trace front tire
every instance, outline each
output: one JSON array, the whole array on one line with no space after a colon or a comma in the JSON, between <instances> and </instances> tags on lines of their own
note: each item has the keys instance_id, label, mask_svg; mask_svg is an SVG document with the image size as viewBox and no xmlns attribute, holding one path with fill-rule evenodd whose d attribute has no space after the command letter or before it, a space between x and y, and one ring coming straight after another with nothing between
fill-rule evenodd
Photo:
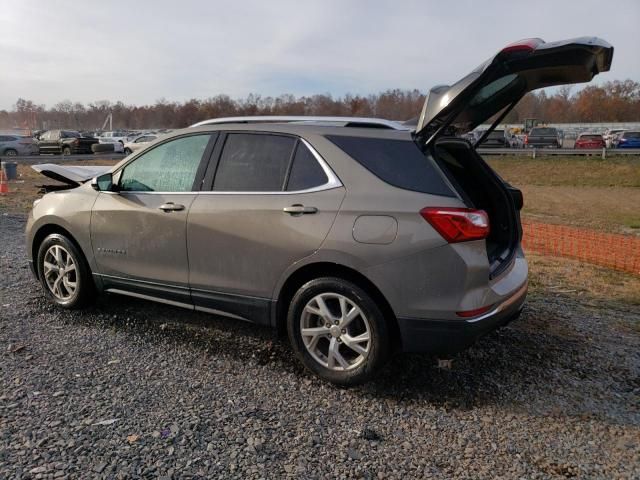
<instances>
[{"instance_id":1,"label":"front tire","mask_svg":"<svg viewBox=\"0 0 640 480\"><path fill-rule=\"evenodd\" d=\"M38 250L37 263L39 277L46 295L50 301L64 308L73 309L84 307L94 298L95 289L89 268L84 257L77 247L66 237L60 234L51 234L43 240Z\"/></svg>"},{"instance_id":2,"label":"front tire","mask_svg":"<svg viewBox=\"0 0 640 480\"><path fill-rule=\"evenodd\" d=\"M368 293L354 283L338 278L324 277L309 281L300 287L290 303L287 321L289 339L296 354L306 367L321 378L340 386L352 386L364 383L376 375L388 359L390 354L390 344L387 324L381 309Z\"/></svg>"}]
</instances>

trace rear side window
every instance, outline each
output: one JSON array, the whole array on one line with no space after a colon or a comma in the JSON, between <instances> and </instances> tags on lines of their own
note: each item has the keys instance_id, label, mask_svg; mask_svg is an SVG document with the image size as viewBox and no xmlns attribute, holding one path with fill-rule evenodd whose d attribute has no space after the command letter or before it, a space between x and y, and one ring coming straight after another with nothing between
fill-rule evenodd
<instances>
[{"instance_id":1,"label":"rear side window","mask_svg":"<svg viewBox=\"0 0 640 480\"><path fill-rule=\"evenodd\" d=\"M624 138L640 138L640 132L625 132L624 134Z\"/></svg>"},{"instance_id":2,"label":"rear side window","mask_svg":"<svg viewBox=\"0 0 640 480\"><path fill-rule=\"evenodd\" d=\"M328 135L327 138L351 157L385 182L400 188L430 194L455 197L455 195L444 181L440 173L432 161L424 155L412 140L403 140L341 136Z\"/></svg>"},{"instance_id":3,"label":"rear side window","mask_svg":"<svg viewBox=\"0 0 640 480\"><path fill-rule=\"evenodd\" d=\"M297 191L309 189L323 185L328 182L327 176L321 166L308 148L302 143L298 143L289 176L286 191Z\"/></svg>"},{"instance_id":4,"label":"rear side window","mask_svg":"<svg viewBox=\"0 0 640 480\"><path fill-rule=\"evenodd\" d=\"M227 137L216 173L213 187L214 191L252 192L257 191L267 192L282 191L296 140L292 137L276 135L231 133Z\"/></svg>"}]
</instances>

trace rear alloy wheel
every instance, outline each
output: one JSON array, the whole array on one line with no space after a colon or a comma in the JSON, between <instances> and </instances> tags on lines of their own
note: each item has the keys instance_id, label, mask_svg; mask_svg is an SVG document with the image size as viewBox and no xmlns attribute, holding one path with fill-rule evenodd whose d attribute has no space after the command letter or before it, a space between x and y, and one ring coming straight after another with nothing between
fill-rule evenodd
<instances>
[{"instance_id":1,"label":"rear alloy wheel","mask_svg":"<svg viewBox=\"0 0 640 480\"><path fill-rule=\"evenodd\" d=\"M132 150L127 147L127 148L124 149L124 154L126 155L130 155L132 152Z\"/></svg>"},{"instance_id":2,"label":"rear alloy wheel","mask_svg":"<svg viewBox=\"0 0 640 480\"><path fill-rule=\"evenodd\" d=\"M38 253L37 265L40 279L46 293L50 300L59 305L69 309L82 307L93 297L94 287L85 259L73 243L64 236L59 234L50 234L41 244Z\"/></svg>"},{"instance_id":3,"label":"rear alloy wheel","mask_svg":"<svg viewBox=\"0 0 640 480\"><path fill-rule=\"evenodd\" d=\"M378 306L366 292L352 283L338 278L320 278L310 281L301 287L293 298L289 311L288 328L290 340L296 352L306 367L322 378L338 385L349 386L364 383L374 375L386 361L389 355L389 342L386 322Z\"/></svg>"},{"instance_id":4,"label":"rear alloy wheel","mask_svg":"<svg viewBox=\"0 0 640 480\"><path fill-rule=\"evenodd\" d=\"M62 154L65 156L69 156L73 153L72 152L70 148L71 147L64 147L62 151Z\"/></svg>"},{"instance_id":5,"label":"rear alloy wheel","mask_svg":"<svg viewBox=\"0 0 640 480\"><path fill-rule=\"evenodd\" d=\"M11 156L9 157L17 156L18 154L18 152L16 150L12 149L7 149L4 153L5 156Z\"/></svg>"}]
</instances>

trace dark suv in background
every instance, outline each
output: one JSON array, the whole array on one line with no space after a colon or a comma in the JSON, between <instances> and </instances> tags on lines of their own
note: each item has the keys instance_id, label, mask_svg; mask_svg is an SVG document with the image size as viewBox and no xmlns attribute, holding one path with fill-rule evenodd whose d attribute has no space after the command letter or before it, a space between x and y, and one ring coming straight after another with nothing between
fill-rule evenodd
<instances>
[{"instance_id":1,"label":"dark suv in background","mask_svg":"<svg viewBox=\"0 0 640 480\"><path fill-rule=\"evenodd\" d=\"M531 129L529 133L525 137L524 143L526 148L562 148L562 142L560 133L557 128L549 127L536 127Z\"/></svg>"}]
</instances>

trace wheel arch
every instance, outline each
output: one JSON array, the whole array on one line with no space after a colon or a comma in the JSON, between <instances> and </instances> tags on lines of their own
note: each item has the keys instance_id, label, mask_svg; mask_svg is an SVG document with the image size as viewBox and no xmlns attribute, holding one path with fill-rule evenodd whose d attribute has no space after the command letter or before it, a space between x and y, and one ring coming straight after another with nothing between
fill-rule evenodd
<instances>
[{"instance_id":1,"label":"wheel arch","mask_svg":"<svg viewBox=\"0 0 640 480\"><path fill-rule=\"evenodd\" d=\"M274 305L273 316L278 335L286 335L286 327L288 306L296 291L305 283L318 277L335 277L352 282L367 292L378 305L382 311L385 318L388 322L389 330L391 334L392 346L394 350L401 346L401 337L397 319L388 301L376 285L363 274L352 268L341 264L329 262L315 262L303 266L291 273L281 287Z\"/></svg>"},{"instance_id":2,"label":"wheel arch","mask_svg":"<svg viewBox=\"0 0 640 480\"><path fill-rule=\"evenodd\" d=\"M31 244L31 258L34 263L34 269L39 279L40 277L40 273L37 265L38 253L40 246L46 237L52 234L59 234L65 236L76 247L83 257L83 259L86 264L89 271L91 271L89 263L86 255L79 243L69 230L57 224L50 224L45 224L38 228L38 229L34 235Z\"/></svg>"}]
</instances>

